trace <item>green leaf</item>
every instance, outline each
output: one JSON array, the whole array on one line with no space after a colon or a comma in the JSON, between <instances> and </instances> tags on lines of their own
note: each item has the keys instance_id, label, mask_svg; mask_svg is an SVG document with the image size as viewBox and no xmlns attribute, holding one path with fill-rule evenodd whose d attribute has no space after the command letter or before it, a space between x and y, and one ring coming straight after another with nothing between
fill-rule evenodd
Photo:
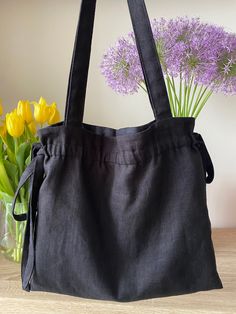
<instances>
[{"instance_id":1,"label":"green leaf","mask_svg":"<svg viewBox=\"0 0 236 314\"><path fill-rule=\"evenodd\" d=\"M1 182L1 180L0 180L0 191L3 191L4 190L4 188ZM1 194L0 194L0 201L2 198L1 198ZM1 193L1 192L0 193Z\"/></svg>"},{"instance_id":2,"label":"green leaf","mask_svg":"<svg viewBox=\"0 0 236 314\"><path fill-rule=\"evenodd\" d=\"M1 137L0 138L0 158L2 159L3 158L4 150L3 143Z\"/></svg>"},{"instance_id":3,"label":"green leaf","mask_svg":"<svg viewBox=\"0 0 236 314\"><path fill-rule=\"evenodd\" d=\"M4 203L11 203L13 199L13 197L12 196L8 194L3 192L4 191L0 191L0 199L3 200Z\"/></svg>"},{"instance_id":4,"label":"green leaf","mask_svg":"<svg viewBox=\"0 0 236 314\"><path fill-rule=\"evenodd\" d=\"M18 170L17 166L13 163L7 160L4 160L3 162L8 176L11 181L14 185L14 191L17 186L18 184Z\"/></svg>"},{"instance_id":5,"label":"green leaf","mask_svg":"<svg viewBox=\"0 0 236 314\"><path fill-rule=\"evenodd\" d=\"M6 154L8 158L11 162L16 163L15 156L15 155L7 146Z\"/></svg>"},{"instance_id":6,"label":"green leaf","mask_svg":"<svg viewBox=\"0 0 236 314\"><path fill-rule=\"evenodd\" d=\"M14 153L14 141L13 137L12 137L7 133L5 140L5 142L9 150L13 153Z\"/></svg>"},{"instance_id":7,"label":"green leaf","mask_svg":"<svg viewBox=\"0 0 236 314\"><path fill-rule=\"evenodd\" d=\"M28 166L31 162L32 156L31 155L31 151L28 157L25 161L25 166Z\"/></svg>"},{"instance_id":8,"label":"green leaf","mask_svg":"<svg viewBox=\"0 0 236 314\"><path fill-rule=\"evenodd\" d=\"M14 191L9 178L6 171L4 164L4 161L2 160L0 160L0 178L1 186L3 187L3 191L8 194L10 195L14 195Z\"/></svg>"},{"instance_id":9,"label":"green leaf","mask_svg":"<svg viewBox=\"0 0 236 314\"><path fill-rule=\"evenodd\" d=\"M25 163L29 155L30 155L31 147L30 143L23 143L21 144L20 144L16 151L16 160L20 171L19 175L21 176L25 168Z\"/></svg>"}]
</instances>

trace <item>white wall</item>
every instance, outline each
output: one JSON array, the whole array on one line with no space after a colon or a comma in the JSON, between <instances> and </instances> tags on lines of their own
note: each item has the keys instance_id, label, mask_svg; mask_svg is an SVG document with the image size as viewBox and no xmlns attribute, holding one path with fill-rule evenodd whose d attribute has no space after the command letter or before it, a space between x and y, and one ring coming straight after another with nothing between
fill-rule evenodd
<instances>
[{"instance_id":1,"label":"white wall","mask_svg":"<svg viewBox=\"0 0 236 314\"><path fill-rule=\"evenodd\" d=\"M0 97L9 109L16 104L18 99L37 99L42 95L50 101L56 101L62 111L65 101L68 75L72 51L75 29L79 12L80 0L0 0ZM104 50L116 40L119 35L125 34L131 29L126 0L98 0L98 4L92 56L84 121L88 123L118 128L143 124L153 119L153 115L146 95L141 92L134 96L125 97L116 94L107 87L99 70L99 64ZM201 132L211 153L216 171L215 181L208 188L208 203L212 226L217 227L228 226L228 227L236 226L236 125L235 121L236 113L236 96L228 97L217 94L212 97L202 115L197 122L196 131ZM158 18L162 16L167 18L186 15L191 16L200 16L202 20L225 26L227 30L236 32L236 0L200 0L196 1L178 0L161 1L153 0L146 0L147 7L151 18Z\"/></svg>"}]
</instances>

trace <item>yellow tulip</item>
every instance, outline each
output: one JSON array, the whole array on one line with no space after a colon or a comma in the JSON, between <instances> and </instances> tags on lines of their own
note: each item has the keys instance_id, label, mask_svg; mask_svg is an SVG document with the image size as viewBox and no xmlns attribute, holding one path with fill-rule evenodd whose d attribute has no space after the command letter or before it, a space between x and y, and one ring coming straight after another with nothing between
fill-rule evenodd
<instances>
[{"instance_id":1,"label":"yellow tulip","mask_svg":"<svg viewBox=\"0 0 236 314\"><path fill-rule=\"evenodd\" d=\"M50 116L48 122L49 125L55 124L59 122L60 120L60 112L58 111L56 103L53 103L50 107Z\"/></svg>"},{"instance_id":2,"label":"yellow tulip","mask_svg":"<svg viewBox=\"0 0 236 314\"><path fill-rule=\"evenodd\" d=\"M28 127L31 133L34 135L36 134L37 130L35 121L32 121L32 122L28 124Z\"/></svg>"},{"instance_id":3,"label":"yellow tulip","mask_svg":"<svg viewBox=\"0 0 236 314\"><path fill-rule=\"evenodd\" d=\"M9 112L6 116L6 127L9 134L13 137L17 138L21 136L24 132L24 130L25 126L23 118L19 115L18 116L17 111L16 109L10 113Z\"/></svg>"},{"instance_id":4,"label":"yellow tulip","mask_svg":"<svg viewBox=\"0 0 236 314\"><path fill-rule=\"evenodd\" d=\"M41 97L38 103L37 102L33 102L34 106L34 117L37 122L42 125L47 122L50 116L50 106L48 106L45 99Z\"/></svg>"},{"instance_id":5,"label":"yellow tulip","mask_svg":"<svg viewBox=\"0 0 236 314\"><path fill-rule=\"evenodd\" d=\"M30 123L33 121L33 117L32 112L30 107L30 103L31 102L22 100L18 102L17 110L17 114L21 116L24 120L25 122L29 124Z\"/></svg>"},{"instance_id":6,"label":"yellow tulip","mask_svg":"<svg viewBox=\"0 0 236 314\"><path fill-rule=\"evenodd\" d=\"M3 113L3 110L2 101L0 99L0 117Z\"/></svg>"},{"instance_id":7,"label":"yellow tulip","mask_svg":"<svg viewBox=\"0 0 236 314\"><path fill-rule=\"evenodd\" d=\"M7 130L5 120L3 124L3 125L0 126L0 137L5 138L7 133Z\"/></svg>"}]
</instances>

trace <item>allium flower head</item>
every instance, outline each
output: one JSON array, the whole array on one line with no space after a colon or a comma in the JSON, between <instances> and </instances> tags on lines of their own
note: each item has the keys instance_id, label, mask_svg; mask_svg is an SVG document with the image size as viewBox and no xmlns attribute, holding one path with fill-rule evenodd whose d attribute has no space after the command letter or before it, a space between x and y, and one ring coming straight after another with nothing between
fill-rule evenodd
<instances>
[{"instance_id":1,"label":"allium flower head","mask_svg":"<svg viewBox=\"0 0 236 314\"><path fill-rule=\"evenodd\" d=\"M186 17L182 17L169 20L161 19L160 21L154 20L152 24L153 26L154 37L157 43L161 40L163 49L164 62L167 73L175 77L181 73L182 77L189 80L193 74L196 82L202 84L208 85L211 81L216 69L216 62L221 42L225 35L223 28L212 25L201 23L199 18L194 18L190 19Z\"/></svg>"},{"instance_id":2,"label":"allium flower head","mask_svg":"<svg viewBox=\"0 0 236 314\"><path fill-rule=\"evenodd\" d=\"M178 18L167 20L163 18L159 20L154 19L151 23L157 50L164 74L174 77L180 77L188 83L193 80L194 84L204 85L214 91L220 91L231 94L236 93L236 35L227 33L222 27L206 23L201 22L199 18L178 17ZM101 65L102 73L106 78L108 85L118 92L125 94L131 94L138 91L140 84L144 80L133 32L130 32L127 37L119 39L115 46L110 48L105 54Z\"/></svg>"},{"instance_id":3,"label":"allium flower head","mask_svg":"<svg viewBox=\"0 0 236 314\"><path fill-rule=\"evenodd\" d=\"M221 91L227 94L236 94L236 35L234 34L227 33L221 43L221 49L219 50L218 57L216 64L216 74L211 87L216 91Z\"/></svg>"},{"instance_id":4,"label":"allium flower head","mask_svg":"<svg viewBox=\"0 0 236 314\"><path fill-rule=\"evenodd\" d=\"M153 19L152 26L154 37L158 51L161 56L160 60L165 71L169 74L175 77L180 73L182 67L186 52L187 48L187 44L189 40L191 32L190 22L188 19L180 18L174 20L172 19L168 21L163 18L159 20Z\"/></svg>"},{"instance_id":5,"label":"allium flower head","mask_svg":"<svg viewBox=\"0 0 236 314\"><path fill-rule=\"evenodd\" d=\"M119 93L124 94L131 94L137 92L139 87L139 84L143 78L143 75L140 62L138 55L137 49L135 45L132 40L131 35L126 38L120 38L114 47L110 47L104 55L103 60L101 64L101 71L103 75L104 75L109 86Z\"/></svg>"}]
</instances>

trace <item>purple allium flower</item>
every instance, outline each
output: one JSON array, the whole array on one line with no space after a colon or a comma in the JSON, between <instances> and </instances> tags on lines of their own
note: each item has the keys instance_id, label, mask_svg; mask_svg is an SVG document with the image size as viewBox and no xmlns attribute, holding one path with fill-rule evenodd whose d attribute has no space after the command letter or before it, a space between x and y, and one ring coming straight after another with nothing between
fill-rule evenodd
<instances>
[{"instance_id":1,"label":"purple allium flower","mask_svg":"<svg viewBox=\"0 0 236 314\"><path fill-rule=\"evenodd\" d=\"M221 48L219 51L218 58L216 64L216 74L214 80L212 81L211 88L216 91L221 91L226 94L236 94L236 34L226 33L221 43Z\"/></svg>"},{"instance_id":2,"label":"purple allium flower","mask_svg":"<svg viewBox=\"0 0 236 314\"><path fill-rule=\"evenodd\" d=\"M159 20L154 19L151 23L157 50L164 74L174 77L180 77L188 84L192 78L195 84L204 85L214 91L222 91L225 93L236 93L236 35L225 32L223 28L206 23L202 23L199 18L178 17L180 18L167 20L163 18ZM144 79L136 46L133 31L127 37L119 39L115 46L110 48L105 55L101 65L102 73L106 78L108 85L118 92L124 94L130 94L137 92Z\"/></svg>"},{"instance_id":3,"label":"purple allium flower","mask_svg":"<svg viewBox=\"0 0 236 314\"><path fill-rule=\"evenodd\" d=\"M162 42L163 51L162 51L166 72L170 75L176 77L181 73L183 78L188 81L194 74L195 83L200 83L208 86L211 82L216 70L216 62L221 44L220 44L226 35L223 28L212 25L201 23L199 18L194 18L190 19L185 17L169 20L161 19L160 21L154 20L152 24L153 27L154 37L157 43L160 41Z\"/></svg>"},{"instance_id":4,"label":"purple allium flower","mask_svg":"<svg viewBox=\"0 0 236 314\"><path fill-rule=\"evenodd\" d=\"M165 72L174 77L178 76L183 66L186 56L187 46L190 36L192 26L190 21L188 19L180 18L174 20L172 19L168 21L163 18L159 20L153 19L152 26L154 37L159 55L161 55L160 60Z\"/></svg>"},{"instance_id":5,"label":"purple allium flower","mask_svg":"<svg viewBox=\"0 0 236 314\"><path fill-rule=\"evenodd\" d=\"M108 84L112 89L119 93L124 94L132 94L138 91L140 82L143 80L143 75L139 58L136 46L132 40L131 35L126 38L120 38L114 47L110 47L104 55L103 60L101 64L101 72L105 77Z\"/></svg>"}]
</instances>

